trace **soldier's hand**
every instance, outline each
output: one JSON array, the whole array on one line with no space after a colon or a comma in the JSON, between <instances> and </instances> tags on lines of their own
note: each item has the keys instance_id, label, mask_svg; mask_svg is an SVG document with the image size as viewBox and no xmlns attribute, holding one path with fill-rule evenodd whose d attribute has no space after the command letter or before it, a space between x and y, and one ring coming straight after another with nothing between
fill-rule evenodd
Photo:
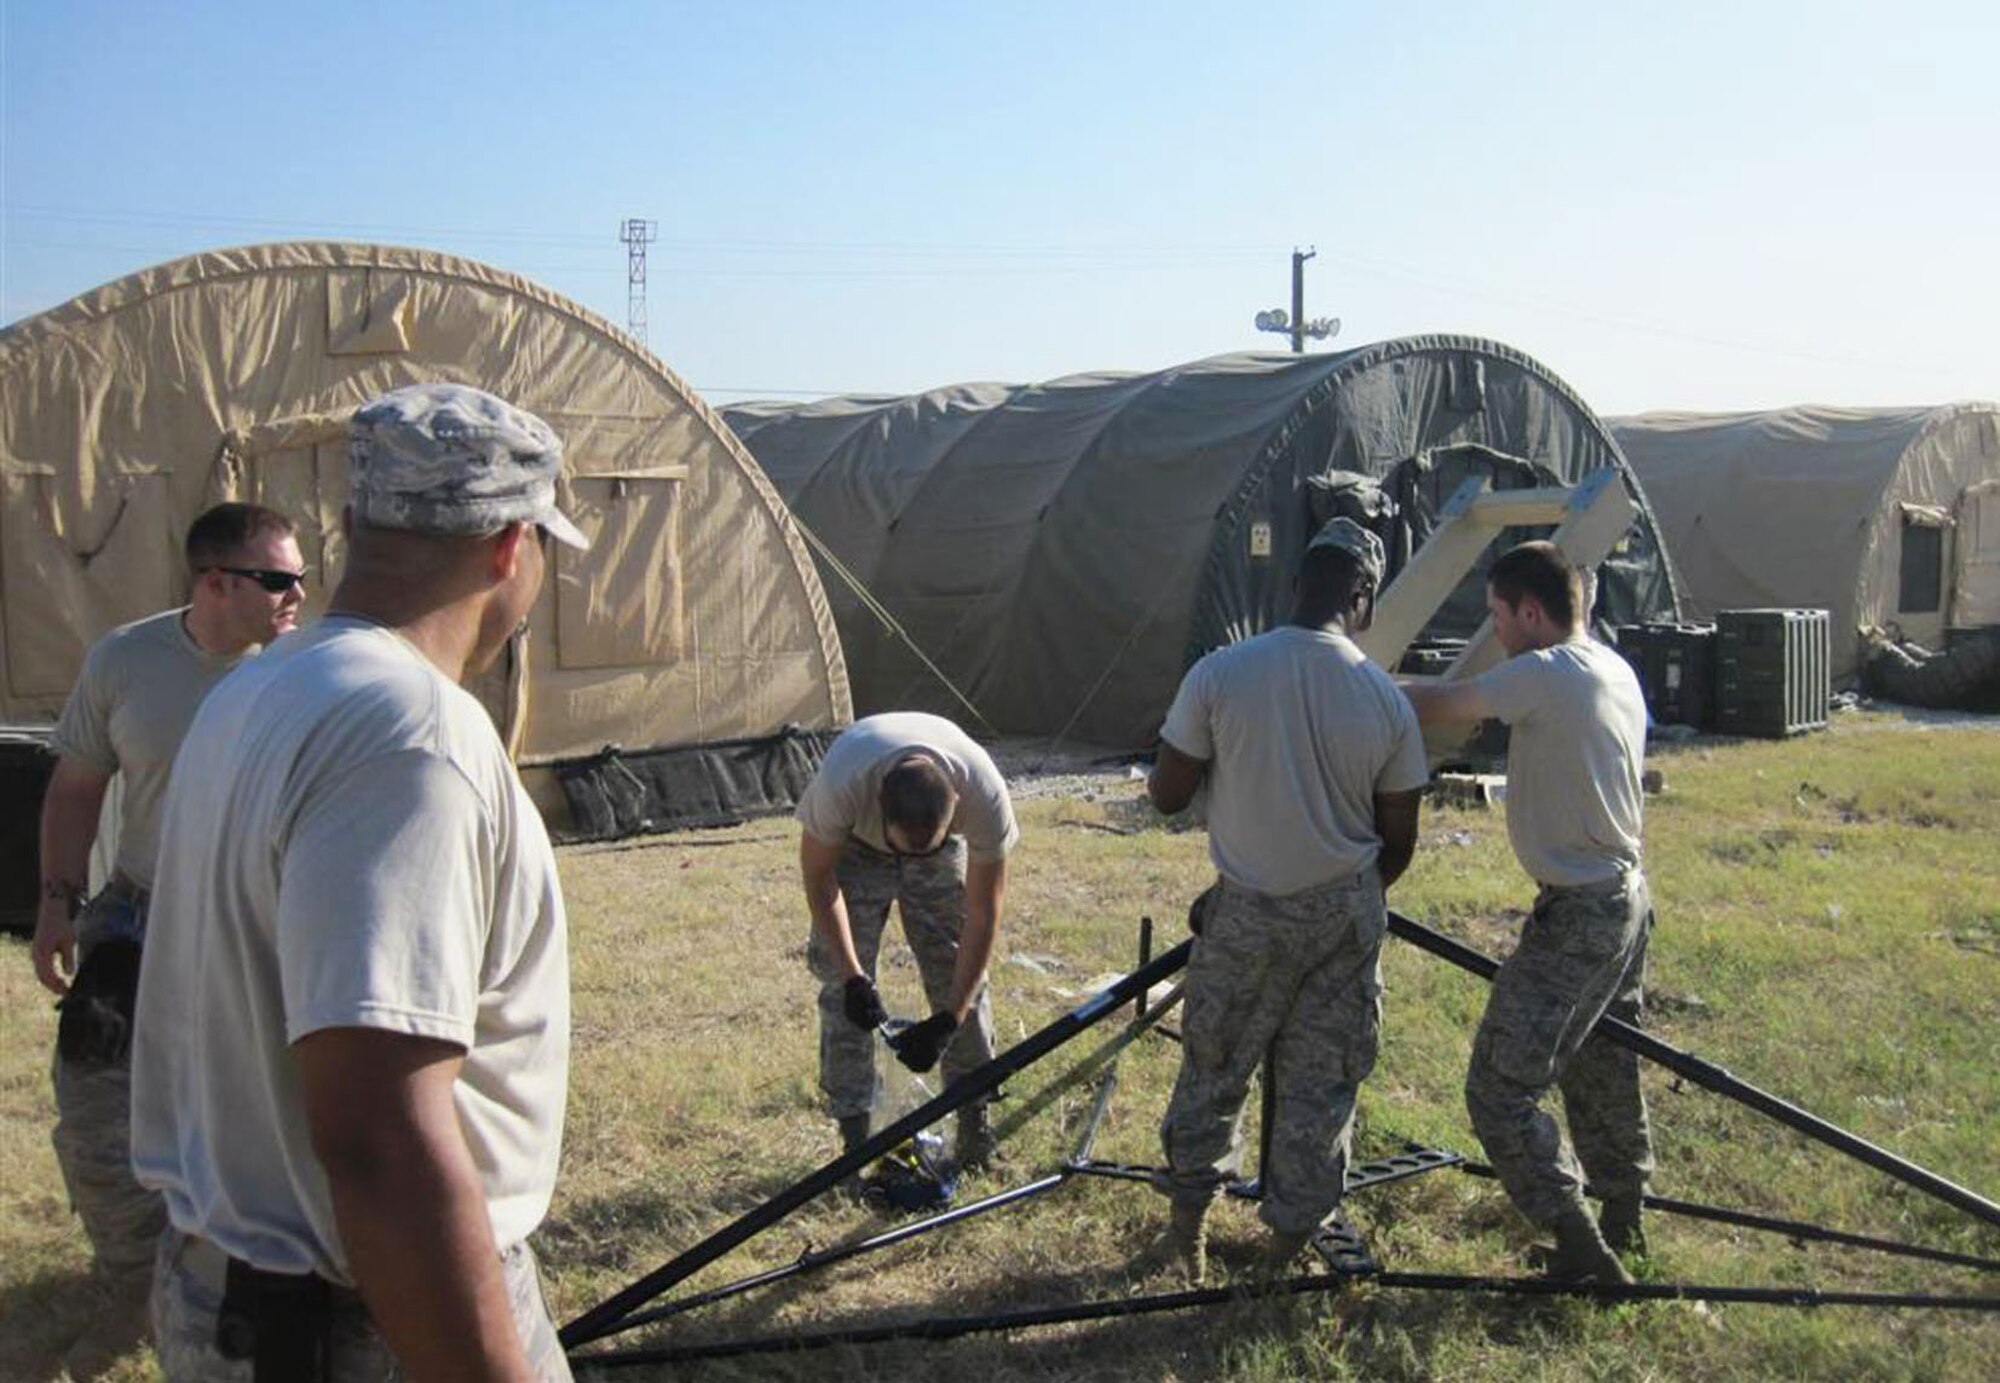
<instances>
[{"instance_id":1,"label":"soldier's hand","mask_svg":"<svg viewBox=\"0 0 2000 1383\"><path fill-rule=\"evenodd\" d=\"M958 1022L948 1011L937 1011L928 1018L901 1031L888 1039L889 1044L900 1062L911 1070L920 1073L928 1072L936 1065L944 1049L957 1030Z\"/></svg>"},{"instance_id":2,"label":"soldier's hand","mask_svg":"<svg viewBox=\"0 0 2000 1383\"><path fill-rule=\"evenodd\" d=\"M75 932L70 903L67 899L43 899L38 912L37 924L31 947L31 954L36 976L45 988L58 995L67 995L69 988L68 977L73 977L76 971Z\"/></svg>"},{"instance_id":3,"label":"soldier's hand","mask_svg":"<svg viewBox=\"0 0 2000 1383\"><path fill-rule=\"evenodd\" d=\"M846 981L843 994L843 1011L849 1022L862 1029L872 1031L888 1019L888 1013L873 982L866 975L855 975Z\"/></svg>"}]
</instances>

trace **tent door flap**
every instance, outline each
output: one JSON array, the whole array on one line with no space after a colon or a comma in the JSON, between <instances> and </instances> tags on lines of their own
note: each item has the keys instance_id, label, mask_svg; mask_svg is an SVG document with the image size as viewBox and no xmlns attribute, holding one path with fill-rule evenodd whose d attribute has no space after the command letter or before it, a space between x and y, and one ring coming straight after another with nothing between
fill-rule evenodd
<instances>
[{"instance_id":1,"label":"tent door flap","mask_svg":"<svg viewBox=\"0 0 2000 1383\"><path fill-rule=\"evenodd\" d=\"M2000 625L2000 481L1986 481L1967 488L1959 497L1956 529L1956 560L1951 605L1951 628L1974 628Z\"/></svg>"}]
</instances>

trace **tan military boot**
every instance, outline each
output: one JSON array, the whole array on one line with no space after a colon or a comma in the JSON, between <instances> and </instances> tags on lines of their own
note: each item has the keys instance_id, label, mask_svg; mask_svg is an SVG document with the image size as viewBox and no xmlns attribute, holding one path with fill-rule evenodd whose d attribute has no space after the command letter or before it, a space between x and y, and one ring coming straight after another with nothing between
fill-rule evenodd
<instances>
[{"instance_id":1,"label":"tan military boot","mask_svg":"<svg viewBox=\"0 0 2000 1383\"><path fill-rule=\"evenodd\" d=\"M1290 1233L1274 1231L1258 1264L1258 1270L1261 1275L1274 1277L1281 1276L1290 1270L1311 1241L1308 1233Z\"/></svg>"},{"instance_id":2,"label":"tan military boot","mask_svg":"<svg viewBox=\"0 0 2000 1383\"><path fill-rule=\"evenodd\" d=\"M1170 1222L1135 1260L1133 1269L1142 1275L1178 1268L1184 1271L1189 1282L1198 1286L1207 1277L1206 1224L1210 1201L1176 1200L1173 1204Z\"/></svg>"},{"instance_id":3,"label":"tan military boot","mask_svg":"<svg viewBox=\"0 0 2000 1383\"><path fill-rule=\"evenodd\" d=\"M958 1168L964 1172L982 1171L993 1159L999 1147L993 1131L986 1106L980 1105L965 1108L958 1113L954 1151Z\"/></svg>"},{"instance_id":4,"label":"tan military boot","mask_svg":"<svg viewBox=\"0 0 2000 1383\"><path fill-rule=\"evenodd\" d=\"M140 1350L151 1337L149 1282L124 1284L107 1292L94 1308L92 1323L69 1347L62 1357L62 1377L73 1383L90 1383L109 1374L120 1361Z\"/></svg>"},{"instance_id":5,"label":"tan military boot","mask_svg":"<svg viewBox=\"0 0 2000 1383\"><path fill-rule=\"evenodd\" d=\"M1606 1244L1595 1222L1581 1206L1566 1210L1554 1225L1558 1246L1547 1267L1547 1274L1551 1279L1567 1282L1630 1285L1634 1280Z\"/></svg>"},{"instance_id":6,"label":"tan military boot","mask_svg":"<svg viewBox=\"0 0 2000 1383\"><path fill-rule=\"evenodd\" d=\"M1616 1254L1646 1256L1648 1248L1642 1221L1642 1197L1636 1193L1629 1196L1608 1197L1604 1202L1599 1218L1599 1230L1607 1246Z\"/></svg>"}]
</instances>

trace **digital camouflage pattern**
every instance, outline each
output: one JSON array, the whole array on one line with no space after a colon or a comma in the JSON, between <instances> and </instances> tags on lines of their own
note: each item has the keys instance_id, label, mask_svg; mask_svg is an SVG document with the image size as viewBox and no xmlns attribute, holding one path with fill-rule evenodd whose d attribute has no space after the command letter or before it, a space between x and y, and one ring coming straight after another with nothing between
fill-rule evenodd
<instances>
[{"instance_id":1,"label":"digital camouflage pattern","mask_svg":"<svg viewBox=\"0 0 2000 1383\"><path fill-rule=\"evenodd\" d=\"M1308 543L1308 551L1321 548L1333 548L1347 553L1354 559L1361 574L1372 587L1379 587L1384 573L1385 559L1384 546L1379 536L1347 517L1335 517L1321 527Z\"/></svg>"},{"instance_id":2,"label":"digital camouflage pattern","mask_svg":"<svg viewBox=\"0 0 2000 1383\"><path fill-rule=\"evenodd\" d=\"M1466 1084L1467 1109L1490 1162L1515 1205L1534 1223L1550 1228L1566 1210L1583 1210L1583 1178L1601 1198L1642 1194L1655 1162L1635 1054L1602 1039L1585 1040L1605 1013L1636 1026L1641 1021L1647 941L1653 918L1644 875L1636 870L1611 884L1542 889L1516 949L1498 972L1475 1042ZM1574 1150L1540 1100L1553 1084L1562 1090Z\"/></svg>"},{"instance_id":3,"label":"digital camouflage pattern","mask_svg":"<svg viewBox=\"0 0 2000 1383\"><path fill-rule=\"evenodd\" d=\"M380 527L459 535L490 533L512 522L535 522L564 543L582 550L589 542L555 506L556 482L562 467L562 445L545 421L489 393L463 385L428 384L404 387L375 398L356 412L349 425L350 503L355 519Z\"/></svg>"},{"instance_id":4,"label":"digital camouflage pattern","mask_svg":"<svg viewBox=\"0 0 2000 1383\"><path fill-rule=\"evenodd\" d=\"M898 905L904 934L916 958L926 998L934 1012L950 1003L960 937L966 922L966 845L962 837L950 836L944 848L929 856L895 856L850 839L836 868L856 955L865 972L873 978L891 902ZM835 1119L864 1114L872 1109L876 1093L875 1034L852 1025L843 1014L844 981L830 948L814 932L807 948L810 970L820 982L820 1084ZM983 982L972 1012L942 1054L942 1074L947 1084L993 1059L994 1033L989 991Z\"/></svg>"},{"instance_id":5,"label":"digital camouflage pattern","mask_svg":"<svg viewBox=\"0 0 2000 1383\"><path fill-rule=\"evenodd\" d=\"M166 1220L162 1199L136 1182L130 1165L130 1046L114 1061L79 1061L56 1054L52 1071L58 1118L51 1138L71 1202L91 1242L99 1274L116 1299L134 1297L142 1301L150 1283L155 1245ZM116 878L78 913L76 928L79 969L99 943L115 940L143 940L145 897L129 883Z\"/></svg>"},{"instance_id":6,"label":"digital camouflage pattern","mask_svg":"<svg viewBox=\"0 0 2000 1383\"><path fill-rule=\"evenodd\" d=\"M152 1307L156 1349L165 1383L253 1383L253 1361L225 1359L216 1348L217 1319L222 1303L227 1260L219 1249L170 1228L159 1237ZM533 1374L542 1383L570 1383L573 1377L545 1302L536 1258L525 1242L501 1253L501 1266L510 1304ZM400 1377L396 1362L357 1294L346 1290L337 1292L331 1314L324 1383L387 1383Z\"/></svg>"},{"instance_id":7,"label":"digital camouflage pattern","mask_svg":"<svg viewBox=\"0 0 2000 1383\"><path fill-rule=\"evenodd\" d=\"M1251 1078L1261 1064L1271 1091L1273 1114L1263 1161L1262 1220L1280 1235L1308 1234L1337 1206L1343 1191L1358 1086L1375 1065L1379 1035L1380 1003L1379 949L1386 929L1385 901L1378 874L1372 867L1349 879L1282 897L1264 895L1224 880L1213 893L1187 971L1182 1028L1182 1064L1162 1126L1169 1192L1179 1204L1205 1201L1238 1172L1241 1159L1240 1115Z\"/></svg>"}]
</instances>

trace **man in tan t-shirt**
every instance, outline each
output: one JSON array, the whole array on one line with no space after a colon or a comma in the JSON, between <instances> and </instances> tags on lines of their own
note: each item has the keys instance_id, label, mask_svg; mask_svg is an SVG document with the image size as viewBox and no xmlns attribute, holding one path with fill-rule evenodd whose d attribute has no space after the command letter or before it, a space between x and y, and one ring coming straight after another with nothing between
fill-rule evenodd
<instances>
[{"instance_id":1,"label":"man in tan t-shirt","mask_svg":"<svg viewBox=\"0 0 2000 1383\"><path fill-rule=\"evenodd\" d=\"M807 959L820 988L820 1083L846 1149L865 1141L875 1095L874 1032L888 1018L873 979L890 905L897 905L933 1013L893 1039L899 1061L924 1072L941 1059L947 1083L979 1067L994 1056L994 1029L986 976L1003 909L1007 856L1020 838L1004 779L986 751L948 719L921 713L886 713L859 720L837 737L796 809L801 826L801 875L813 927ZM955 1149L960 1166L976 1167L993 1152L992 1135L983 1098L960 1110Z\"/></svg>"},{"instance_id":2,"label":"man in tan t-shirt","mask_svg":"<svg viewBox=\"0 0 2000 1383\"><path fill-rule=\"evenodd\" d=\"M1511 657L1500 666L1466 682L1404 688L1425 724L1498 718L1511 726L1506 820L1515 853L1540 888L1518 947L1497 974L1465 1081L1469 1114L1502 1184L1523 1214L1558 1238L1549 1273L1568 1280L1631 1281L1613 1251L1644 1252L1639 1210L1654 1159L1635 1055L1588 1034L1603 1014L1638 1023L1652 906L1641 866L1641 770L1647 721L1642 692L1626 660L1589 637L1580 574L1552 543L1531 541L1503 554L1488 571L1488 601L1495 635ZM1551 1086L1561 1086L1575 1153L1540 1102ZM1595 1223L1585 1206L1578 1160L1605 1209Z\"/></svg>"},{"instance_id":3,"label":"man in tan t-shirt","mask_svg":"<svg viewBox=\"0 0 2000 1383\"><path fill-rule=\"evenodd\" d=\"M291 520L262 506L225 502L198 516L186 535L185 552L192 585L188 605L114 629L91 648L52 738L58 761L44 797L41 825L41 901L31 954L39 981L63 999L54 1077L59 1117L53 1140L72 1201L93 1244L97 1277L107 1297L64 1361L72 1379L94 1378L143 1336L154 1249L164 1219L158 1198L133 1180L129 1154L129 1039L133 996L167 776L187 727L210 688L248 653L296 625L304 566ZM124 777L121 827L113 875L97 896L83 902L102 803L113 773Z\"/></svg>"},{"instance_id":4,"label":"man in tan t-shirt","mask_svg":"<svg viewBox=\"0 0 2000 1383\"><path fill-rule=\"evenodd\" d=\"M1210 852L1220 878L1196 909L1199 926L1187 972L1181 1067L1162 1126L1172 1224L1141 1262L1147 1268L1179 1260L1196 1281L1204 1274L1205 1216L1240 1159L1239 1121L1251 1077L1262 1069L1273 1111L1265 1135L1260 1216L1273 1232L1268 1267L1289 1263L1342 1198L1358 1089L1376 1060L1380 1011L1379 949L1386 930L1385 891L1411 862L1427 765L1417 720L1387 674L1369 662L1350 636L1369 626L1385 560L1379 538L1347 518L1336 518L1315 535L1301 561L1289 623L1210 653L1189 670L1166 716L1148 794L1160 811L1179 811L1207 781Z\"/></svg>"}]
</instances>

